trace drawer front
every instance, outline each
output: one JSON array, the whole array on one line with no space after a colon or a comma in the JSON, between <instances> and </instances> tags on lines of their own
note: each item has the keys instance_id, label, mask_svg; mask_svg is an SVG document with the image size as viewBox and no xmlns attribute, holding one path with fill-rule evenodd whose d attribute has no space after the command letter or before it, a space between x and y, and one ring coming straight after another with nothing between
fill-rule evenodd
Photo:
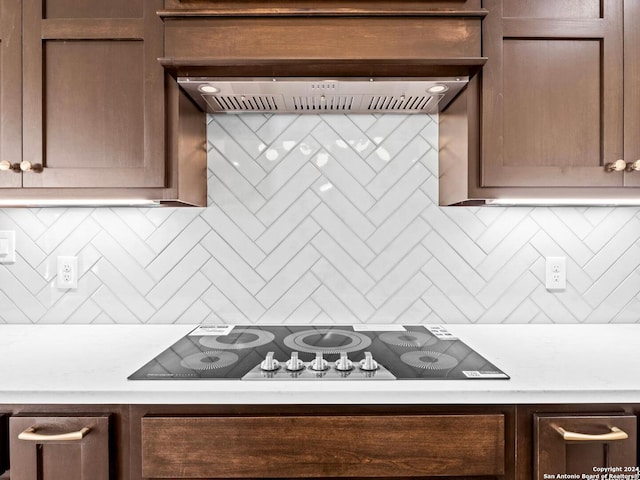
<instances>
[{"instance_id":1,"label":"drawer front","mask_svg":"<svg viewBox=\"0 0 640 480\"><path fill-rule=\"evenodd\" d=\"M624 468L637 466L636 449L636 417L632 415L563 415L541 415L534 416L535 453L534 460L535 470L533 479L540 480L549 479L549 475L566 474L576 475L581 478L597 478L592 475L600 475L598 467L617 467L623 470L615 473L625 473ZM635 472L626 470L626 475Z\"/></svg>"},{"instance_id":2,"label":"drawer front","mask_svg":"<svg viewBox=\"0 0 640 480\"><path fill-rule=\"evenodd\" d=\"M103 416L19 416L10 418L10 453L11 461L10 476L11 480L110 480L109 451L109 415Z\"/></svg>"},{"instance_id":3,"label":"drawer front","mask_svg":"<svg viewBox=\"0 0 640 480\"><path fill-rule=\"evenodd\" d=\"M504 473L505 421L503 414L486 415L344 416L162 417L146 417L142 419L142 473L145 478L215 478L314 477L357 477L455 475L500 475Z\"/></svg>"}]
</instances>

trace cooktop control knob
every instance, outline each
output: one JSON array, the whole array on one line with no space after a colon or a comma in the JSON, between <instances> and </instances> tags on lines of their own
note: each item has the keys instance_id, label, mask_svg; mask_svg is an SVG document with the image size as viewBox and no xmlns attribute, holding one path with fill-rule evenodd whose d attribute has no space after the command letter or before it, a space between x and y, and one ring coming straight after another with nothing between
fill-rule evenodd
<instances>
[{"instance_id":1,"label":"cooktop control knob","mask_svg":"<svg viewBox=\"0 0 640 480\"><path fill-rule=\"evenodd\" d=\"M323 358L322 352L318 352L316 353L316 357L311 363L310 368L315 371L323 371L328 369L328 362L325 360Z\"/></svg>"},{"instance_id":2,"label":"cooktop control knob","mask_svg":"<svg viewBox=\"0 0 640 480\"><path fill-rule=\"evenodd\" d=\"M264 361L261 362L260 368L264 371L274 371L280 368L279 362L275 359L273 358L274 354L274 352L268 352Z\"/></svg>"},{"instance_id":3,"label":"cooktop control knob","mask_svg":"<svg viewBox=\"0 0 640 480\"><path fill-rule=\"evenodd\" d=\"M286 369L290 371L299 371L303 369L304 367L304 363L298 357L298 353L299 352L293 351L290 358L286 363Z\"/></svg>"},{"instance_id":4,"label":"cooktop control knob","mask_svg":"<svg viewBox=\"0 0 640 480\"><path fill-rule=\"evenodd\" d=\"M365 352L365 357L364 359L360 361L360 369L364 370L365 371L373 371L378 369L379 367L378 363L374 360L372 355L371 352Z\"/></svg>"},{"instance_id":5,"label":"cooktop control knob","mask_svg":"<svg viewBox=\"0 0 640 480\"><path fill-rule=\"evenodd\" d=\"M336 370L341 371L349 371L353 369L353 363L352 361L348 359L347 354L346 352L341 352L340 355L340 359L339 359L335 362L335 366Z\"/></svg>"}]
</instances>

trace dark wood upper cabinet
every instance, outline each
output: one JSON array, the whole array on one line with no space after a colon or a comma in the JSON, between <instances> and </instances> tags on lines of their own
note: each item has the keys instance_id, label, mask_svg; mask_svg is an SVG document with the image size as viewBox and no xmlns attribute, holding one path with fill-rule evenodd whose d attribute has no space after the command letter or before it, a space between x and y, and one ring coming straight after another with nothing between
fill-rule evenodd
<instances>
[{"instance_id":1,"label":"dark wood upper cabinet","mask_svg":"<svg viewBox=\"0 0 640 480\"><path fill-rule=\"evenodd\" d=\"M482 146L481 187L585 187L622 186L624 173L606 171L605 164L624 158L623 140L623 4L618 0L561 1L485 0L483 5L490 11L483 27L483 52L489 59L483 71L482 110Z\"/></svg>"},{"instance_id":2,"label":"dark wood upper cabinet","mask_svg":"<svg viewBox=\"0 0 640 480\"><path fill-rule=\"evenodd\" d=\"M483 0L482 6L489 12L483 22L483 56L489 58L477 80L440 117L440 205L481 203L488 199L521 198L534 200L543 198L588 199L624 199L638 196L638 191L631 187L640 187L640 171L627 171L623 168L640 159L640 59L637 53L640 46L640 5L634 0L539 0ZM607 165L622 159L622 171L609 171Z\"/></svg>"},{"instance_id":3,"label":"dark wood upper cabinet","mask_svg":"<svg viewBox=\"0 0 640 480\"><path fill-rule=\"evenodd\" d=\"M25 161L43 168L38 172L0 171L0 197L4 199L140 199L206 205L206 153L204 139L205 122L204 113L198 116L199 125L192 121L191 107L180 100L172 80L157 59L163 56L164 25L157 13L163 6L163 0L117 0L106 2L95 0L9 0L0 4L0 115L0 159L15 164ZM198 143L173 140L178 131L203 138Z\"/></svg>"},{"instance_id":4,"label":"dark wood upper cabinet","mask_svg":"<svg viewBox=\"0 0 640 480\"><path fill-rule=\"evenodd\" d=\"M156 58L162 56L163 26L155 11L163 4L158 0L106 2L92 1L81 2L85 18L80 18L76 7L78 2L23 0L23 158L35 164L42 164L44 168L40 174L24 174L23 187L81 187L85 188L116 187L163 187L165 183L164 156L164 114L164 73Z\"/></svg>"},{"instance_id":5,"label":"dark wood upper cabinet","mask_svg":"<svg viewBox=\"0 0 640 480\"><path fill-rule=\"evenodd\" d=\"M11 480L17 480L107 480L111 479L109 440L109 415L95 417L87 416L19 416L10 418L10 436Z\"/></svg>"}]
</instances>

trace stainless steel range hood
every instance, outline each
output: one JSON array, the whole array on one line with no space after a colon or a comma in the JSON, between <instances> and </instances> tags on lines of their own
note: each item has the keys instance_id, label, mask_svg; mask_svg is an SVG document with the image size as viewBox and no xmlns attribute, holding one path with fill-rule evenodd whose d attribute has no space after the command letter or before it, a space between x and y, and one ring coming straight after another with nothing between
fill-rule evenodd
<instances>
[{"instance_id":1,"label":"stainless steel range hood","mask_svg":"<svg viewBox=\"0 0 640 480\"><path fill-rule=\"evenodd\" d=\"M255 112L307 114L328 113L354 114L359 113L436 113L444 109L467 84L469 80L467 76L446 78L364 78L349 77L328 79L299 77L287 78L222 78L200 77L178 77L178 82L202 110L212 113L236 113Z\"/></svg>"}]
</instances>

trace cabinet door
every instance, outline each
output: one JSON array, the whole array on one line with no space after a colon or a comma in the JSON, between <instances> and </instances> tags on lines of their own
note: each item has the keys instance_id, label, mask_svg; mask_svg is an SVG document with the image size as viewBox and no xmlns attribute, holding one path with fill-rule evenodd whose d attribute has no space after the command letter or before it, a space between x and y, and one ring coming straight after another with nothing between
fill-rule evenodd
<instances>
[{"instance_id":1,"label":"cabinet door","mask_svg":"<svg viewBox=\"0 0 640 480\"><path fill-rule=\"evenodd\" d=\"M482 5L490 11L483 24L483 55L489 59L482 72L482 161L480 174L482 187L616 187L623 185L624 172L607 172L605 165L623 158L623 3L619 0L535 0L485 0Z\"/></svg>"},{"instance_id":2,"label":"cabinet door","mask_svg":"<svg viewBox=\"0 0 640 480\"><path fill-rule=\"evenodd\" d=\"M24 41L23 46L23 159L44 166L42 173L24 174L23 187L81 187L94 188L165 187L164 110L164 72L157 60L163 53L163 24L155 12L162 7L162 0L119 0L106 2L101 0L23 0Z\"/></svg>"},{"instance_id":3,"label":"cabinet door","mask_svg":"<svg viewBox=\"0 0 640 480\"><path fill-rule=\"evenodd\" d=\"M625 54L624 62L625 68L624 87L625 91L624 104L624 126L625 130L624 139L625 161L634 162L640 160L640 57L638 53L640 49L640 3L636 0L627 0L624 2ZM625 186L640 186L640 171L633 171L625 174Z\"/></svg>"},{"instance_id":4,"label":"cabinet door","mask_svg":"<svg viewBox=\"0 0 640 480\"><path fill-rule=\"evenodd\" d=\"M566 416L536 415L534 419L535 451L534 459L535 467L534 478L538 480L549 479L550 475L567 474L577 475L581 478L591 478L598 473L594 468L599 467L608 467L631 468L636 466L636 416ZM591 477L582 477L583 474ZM626 474L635 473L627 471Z\"/></svg>"},{"instance_id":5,"label":"cabinet door","mask_svg":"<svg viewBox=\"0 0 640 480\"><path fill-rule=\"evenodd\" d=\"M64 416L45 417L35 416L24 416L10 418L10 455L11 461L10 480L109 480L109 416L68 417Z\"/></svg>"},{"instance_id":6,"label":"cabinet door","mask_svg":"<svg viewBox=\"0 0 640 480\"><path fill-rule=\"evenodd\" d=\"M7 161L13 164L22 161L21 110L21 67L22 63L21 36L22 31L21 16L21 0L1 0L0 5L0 161ZM22 175L13 171L0 171L0 187L21 187L22 181Z\"/></svg>"}]
</instances>

